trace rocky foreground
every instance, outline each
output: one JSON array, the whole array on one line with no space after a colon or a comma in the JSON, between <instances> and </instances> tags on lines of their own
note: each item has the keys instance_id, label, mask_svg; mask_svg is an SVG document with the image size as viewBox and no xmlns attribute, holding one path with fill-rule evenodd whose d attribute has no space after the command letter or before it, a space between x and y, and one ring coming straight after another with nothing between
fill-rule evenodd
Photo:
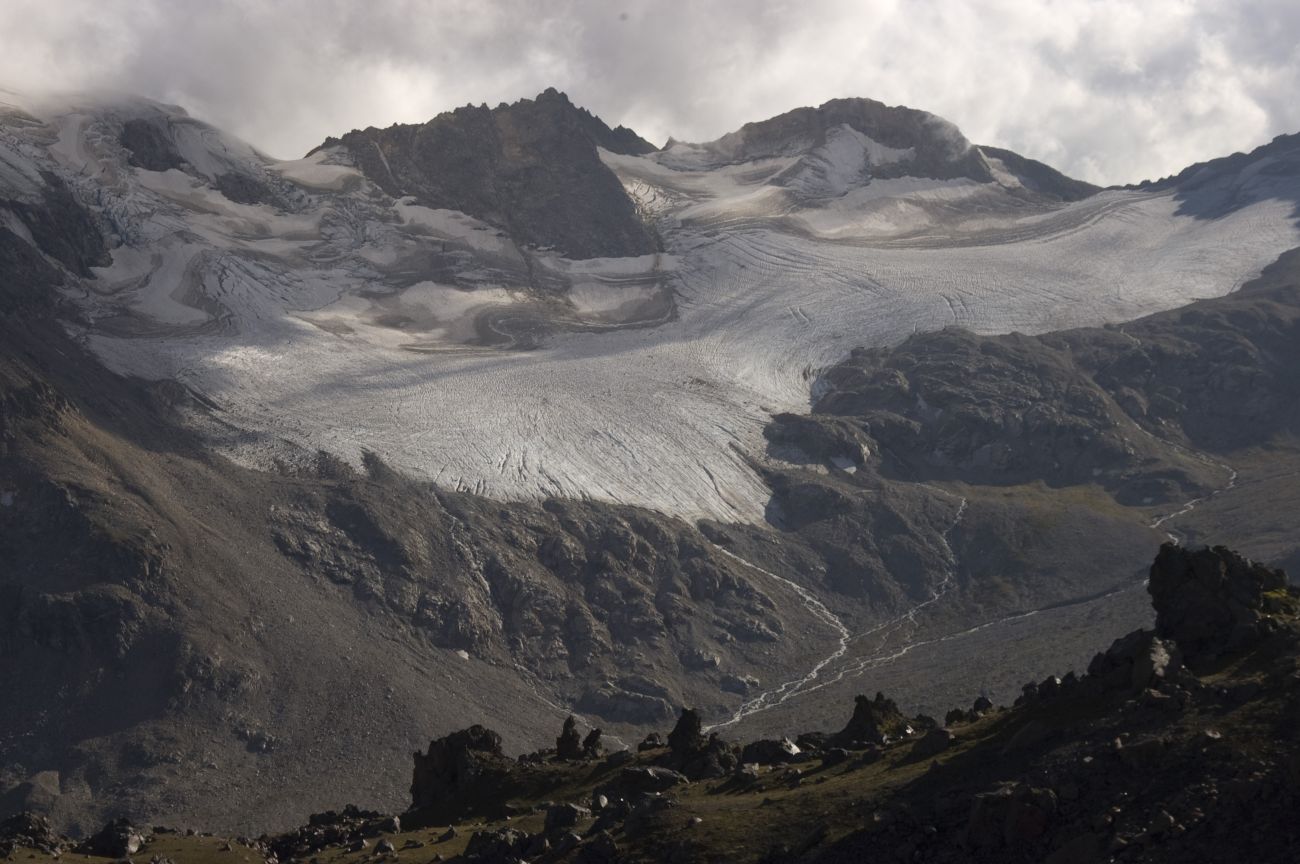
<instances>
[{"instance_id":1,"label":"rocky foreground","mask_svg":"<svg viewBox=\"0 0 1300 864\"><path fill-rule=\"evenodd\" d=\"M1192 551L1170 544L1162 548L1151 569L1148 587L1156 613L1155 629L1130 632L1094 658L1086 672L1028 684L1013 707L998 707L983 698L942 718L907 717L885 696L859 697L843 730L738 745L704 731L697 713L685 708L667 738L653 733L636 747L605 754L601 733L567 721L554 747L513 759L504 756L499 735L479 725L448 735L414 755L411 810L399 816L356 808L314 815L297 831L250 840L113 821L93 837L75 840L54 834L44 817L21 813L0 825L0 853L12 860L55 860L70 853L96 858L162 861L470 861L477 862L756 861L1044 861L1065 864L1105 861L1291 861L1300 835L1300 591L1280 572L1253 563L1220 546Z\"/></svg>"}]
</instances>

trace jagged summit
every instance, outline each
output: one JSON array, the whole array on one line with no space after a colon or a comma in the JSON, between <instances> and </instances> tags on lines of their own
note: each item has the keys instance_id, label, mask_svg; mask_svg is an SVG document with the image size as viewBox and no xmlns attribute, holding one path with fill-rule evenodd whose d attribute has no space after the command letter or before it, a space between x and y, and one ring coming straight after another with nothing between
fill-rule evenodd
<instances>
[{"instance_id":1,"label":"jagged summit","mask_svg":"<svg viewBox=\"0 0 1300 864\"><path fill-rule=\"evenodd\" d=\"M573 258L632 256L655 252L657 244L613 173L602 164L597 148L624 155L643 155L656 149L625 126L612 129L588 111L573 105L566 95L551 87L536 97L493 107L468 105L439 115L424 124L396 124L383 130L372 127L327 140L321 148L342 147L367 177L393 198L411 197L424 206L466 213L505 230L517 243L557 249Z\"/></svg>"}]
</instances>

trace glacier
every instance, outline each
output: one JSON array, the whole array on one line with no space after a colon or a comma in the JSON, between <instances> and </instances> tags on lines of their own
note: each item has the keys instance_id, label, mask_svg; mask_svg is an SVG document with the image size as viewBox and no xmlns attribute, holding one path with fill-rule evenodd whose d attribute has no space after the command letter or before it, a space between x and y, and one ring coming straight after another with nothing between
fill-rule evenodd
<instances>
[{"instance_id":1,"label":"glacier","mask_svg":"<svg viewBox=\"0 0 1300 864\"><path fill-rule=\"evenodd\" d=\"M222 454L258 468L327 451L355 463L369 450L397 469L449 487L507 500L555 496L635 504L687 519L761 522L770 494L757 469L769 458L762 429L775 412L807 411L819 372L857 347L895 344L915 332L956 325L982 333L1036 332L1119 322L1234 290L1300 240L1293 202L1253 191L1251 169L1239 173L1235 207L1212 218L1187 212L1175 188L1108 190L1070 204L1046 203L1019 194L1017 176L990 157L995 183L898 175L910 155L844 127L817 149L747 160L718 145L677 144L646 156L599 154L662 238L663 252L631 258L568 259L557 250L517 245L507 233L470 215L385 196L334 146L298 160L280 162L168 105L116 97L35 101L0 92L0 189L9 197L33 195L43 171L58 174L111 231L112 263L67 288L83 319L69 325L112 370L149 379L176 379L202 398L192 417ZM187 164L161 171L130 166L117 131L133 117L165 129ZM234 200L217 186L232 173L268 191L268 201ZM871 176L882 164L894 167L890 177Z\"/></svg>"}]
</instances>

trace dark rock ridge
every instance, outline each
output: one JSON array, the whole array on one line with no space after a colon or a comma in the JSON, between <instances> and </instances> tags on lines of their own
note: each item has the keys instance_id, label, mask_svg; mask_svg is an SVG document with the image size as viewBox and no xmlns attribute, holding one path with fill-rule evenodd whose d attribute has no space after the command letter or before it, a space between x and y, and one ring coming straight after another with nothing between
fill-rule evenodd
<instances>
[{"instance_id":1,"label":"dark rock ridge","mask_svg":"<svg viewBox=\"0 0 1300 864\"><path fill-rule=\"evenodd\" d=\"M634 256L655 252L659 245L615 175L600 161L597 146L621 153L645 153L655 149L624 127L612 130L588 112L573 105L565 95L550 88L536 98L494 108L467 106L438 116L423 124L353 131L337 139L328 139L322 147L342 145L367 177L392 197L412 196L424 206L459 210L503 229L520 245L555 248L572 257Z\"/></svg>"}]
</instances>

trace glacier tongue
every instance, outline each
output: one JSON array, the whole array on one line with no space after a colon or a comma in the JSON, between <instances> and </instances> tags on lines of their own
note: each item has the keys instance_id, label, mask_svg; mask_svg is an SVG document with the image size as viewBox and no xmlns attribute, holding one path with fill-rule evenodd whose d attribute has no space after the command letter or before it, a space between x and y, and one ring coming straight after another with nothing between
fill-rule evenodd
<instances>
[{"instance_id":1,"label":"glacier tongue","mask_svg":"<svg viewBox=\"0 0 1300 864\"><path fill-rule=\"evenodd\" d=\"M1036 203L996 183L916 178L870 179L870 166L908 159L845 126L812 155L713 166L686 145L648 156L602 155L662 234L667 254L573 262L547 250L519 246L495 227L458 213L385 198L334 151L280 164L198 122L154 106L47 111L39 128L6 122L0 148L0 183L16 188L51 169L75 185L118 235L112 264L70 292L91 321L86 340L114 369L147 377L176 377L217 406L216 422L204 421L215 443L238 460L261 465L295 452L325 449L355 461L368 449L402 470L501 499L552 495L638 504L688 518L761 521L769 494L752 465L766 457L762 428L773 412L806 410L815 373L856 346L895 343L915 331L958 325L982 332L1035 331L1124 320L1231 290L1300 240L1291 204L1265 195L1213 220L1181 215L1173 193L1109 191L1063 207ZM185 166L162 172L131 167L116 132L126 117L146 116L169 131ZM259 186L221 186L231 172ZM252 188L242 204L229 195Z\"/></svg>"}]
</instances>

